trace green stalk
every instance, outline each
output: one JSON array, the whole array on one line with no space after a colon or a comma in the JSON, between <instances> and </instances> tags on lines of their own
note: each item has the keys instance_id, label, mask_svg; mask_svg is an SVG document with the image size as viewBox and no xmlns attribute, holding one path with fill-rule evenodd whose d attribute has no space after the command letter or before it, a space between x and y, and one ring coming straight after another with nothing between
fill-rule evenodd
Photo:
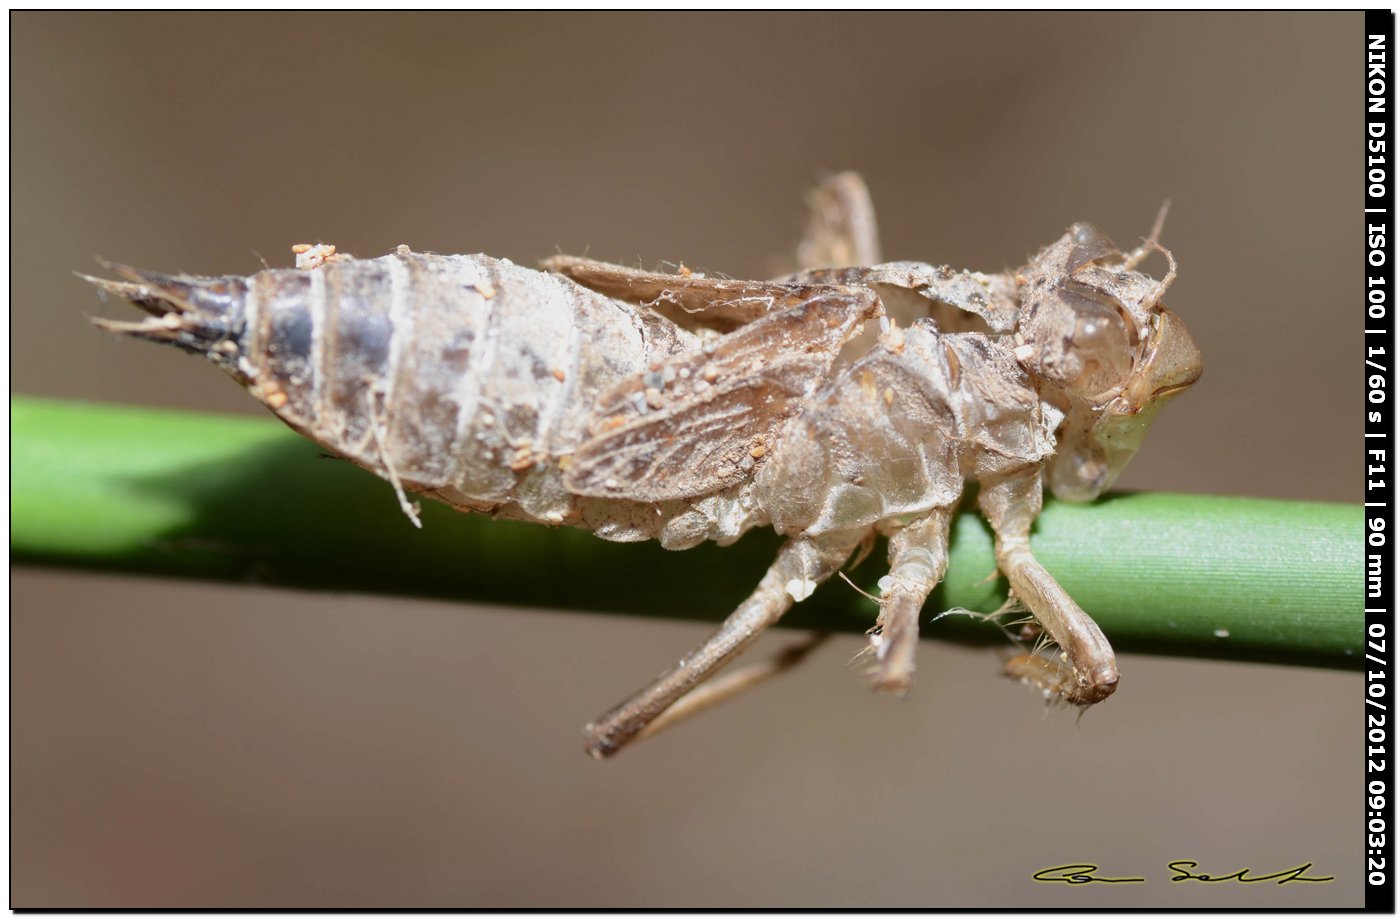
<instances>
[{"instance_id":1,"label":"green stalk","mask_svg":"<svg viewBox=\"0 0 1400 919\"><path fill-rule=\"evenodd\" d=\"M754 532L730 548L708 545L678 554L652 544L612 544L581 531L485 519L424 500L422 531L405 520L388 485L348 463L324 457L316 446L270 419L195 414L18 397L12 399L11 557L15 562L266 584L285 587L447 598L556 608L713 620L723 617L751 590L772 557L778 540L771 532ZM1102 628L1118 650L1351 668L1363 662L1363 509L1358 505L1143 493L1113 495L1088 506L1049 501L1032 538L1036 555ZM989 578L994 569L991 534L977 514L964 511L955 522L948 578L928 604L926 622L940 609L995 611L1005 596L1005 581ZM840 582L827 585L784 620L798 626L861 632L874 623L875 604ZM924 628L926 636L1005 643L995 626L964 616L947 616ZM884 568L881 548L851 576L870 591Z\"/></svg>"}]
</instances>

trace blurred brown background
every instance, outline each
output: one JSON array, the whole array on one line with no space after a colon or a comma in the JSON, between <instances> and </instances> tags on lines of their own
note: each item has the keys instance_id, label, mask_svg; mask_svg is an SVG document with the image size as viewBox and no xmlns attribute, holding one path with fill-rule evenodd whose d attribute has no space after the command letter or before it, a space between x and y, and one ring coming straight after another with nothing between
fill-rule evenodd
<instances>
[{"instance_id":1,"label":"blurred brown background","mask_svg":"<svg viewBox=\"0 0 1400 919\"><path fill-rule=\"evenodd\" d=\"M370 257L405 242L420 250L489 253L528 263L559 250L651 266L663 259L736 275L768 274L797 240L805 188L827 169L862 170L876 198L887 255L992 270L1016 265L1076 219L1094 220L1126 247L1146 233L1163 198L1174 200L1165 238L1182 268L1168 301L1193 330L1207 363L1202 383L1166 411L1121 488L1360 501L1361 131L1362 15L1093 14L1061 15L12 15L12 367L15 392L252 414L254 402L200 361L96 333L84 318L106 308L69 272L91 269L93 254L159 269L226 274L291 263L290 244L318 240ZM925 643L919 689L904 705L872 696L848 661L858 639L836 640L799 673L602 765L582 756L578 727L701 639L706 626L19 569L13 573L12 898L13 906L1358 906L1362 901L1360 677L1356 674L1128 656L1119 695L1078 722L997 676L994 653ZM1171 885L1165 862L1186 857L1217 873L1314 864L1333 884ZM1072 887L1034 884L1035 869L1084 860L1148 883Z\"/></svg>"}]
</instances>

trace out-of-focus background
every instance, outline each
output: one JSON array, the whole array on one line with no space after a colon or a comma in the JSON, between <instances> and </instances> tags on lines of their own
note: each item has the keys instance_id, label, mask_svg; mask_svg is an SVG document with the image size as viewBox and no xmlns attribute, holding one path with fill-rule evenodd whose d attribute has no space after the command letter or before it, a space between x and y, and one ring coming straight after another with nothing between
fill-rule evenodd
<instances>
[{"instance_id":1,"label":"out-of-focus background","mask_svg":"<svg viewBox=\"0 0 1400 919\"><path fill-rule=\"evenodd\" d=\"M263 410L202 361L98 333L85 317L116 312L71 275L99 256L158 269L227 274L291 263L290 244L321 240L366 257L394 248L489 253L527 264L559 251L649 266L668 260L743 277L781 271L803 224L803 192L827 170L863 171L877 203L887 256L991 270L1015 266L1077 219L1096 222L1126 248L1146 234L1163 199L1174 201L1165 239L1181 267L1168 301L1192 329L1206 360L1203 381L1166 410L1120 487L1356 502L1361 492L1359 383L1352 367L1361 334L1361 14L514 15L142 14L12 14L12 381L14 392L251 414ZM829 644L801 671L604 764L583 757L578 728L703 638L706 625L367 597L320 595L21 568L12 573L12 905L17 907L412 906L1360 906L1362 899L1360 674L1125 656L1120 693L1078 721L998 676L994 652L925 642L917 691L903 705L865 691L849 635ZM1179 858L1218 874L1312 864L1333 883L1173 885L1165 863ZM1072 886L1033 883L1036 869L1085 861L1146 883Z\"/></svg>"}]
</instances>

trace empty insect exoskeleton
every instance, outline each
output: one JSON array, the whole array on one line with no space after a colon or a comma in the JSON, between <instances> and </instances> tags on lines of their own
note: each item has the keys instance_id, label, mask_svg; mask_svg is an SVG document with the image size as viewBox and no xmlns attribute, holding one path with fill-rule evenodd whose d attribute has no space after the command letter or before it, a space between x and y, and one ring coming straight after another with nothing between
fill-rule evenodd
<instances>
[{"instance_id":1,"label":"empty insect exoskeleton","mask_svg":"<svg viewBox=\"0 0 1400 919\"><path fill-rule=\"evenodd\" d=\"M978 502L995 533L997 566L1061 653L1022 657L1009 666L1024 679L1081 706L1107 698L1119 680L1113 651L1100 630L1034 558L1028 537L1046 484L1061 498L1092 499L1114 483L1161 405L1199 377L1199 354L1182 322L1160 302L1176 271L1156 235L1128 254L1087 223L1076 225L1014 273L986 274L912 262L881 263L873 213L859 177L836 175L816 190L799 273L767 282L647 272L571 257L551 258L537 271L483 255L443 256L400 250L378 259L354 259L326 247L299 247L303 268L224 277L169 276L117 266L123 281L91 280L152 314L142 322L98 321L108 329L203 354L247 388L291 427L389 481L416 524L408 490L499 517L581 527L612 541L656 539L670 549L733 541L751 527L771 526L788 539L759 585L712 637L656 681L585 728L587 749L601 758L634 739L790 664L809 646L790 649L772 662L705 682L877 534L888 536L889 564L871 637L876 688L902 693L911 686L920 609L946 569L949 524L967 478L980 484ZM1165 254L1171 270L1159 281L1137 270L1154 250Z\"/></svg>"}]
</instances>

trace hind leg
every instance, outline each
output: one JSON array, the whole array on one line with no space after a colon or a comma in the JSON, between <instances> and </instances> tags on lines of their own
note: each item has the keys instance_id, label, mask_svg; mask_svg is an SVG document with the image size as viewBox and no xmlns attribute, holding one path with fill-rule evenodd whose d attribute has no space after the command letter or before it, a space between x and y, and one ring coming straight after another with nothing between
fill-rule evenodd
<instances>
[{"instance_id":1,"label":"hind leg","mask_svg":"<svg viewBox=\"0 0 1400 919\"><path fill-rule=\"evenodd\" d=\"M753 593L726 619L719 629L671 670L585 728L586 750L596 758L606 758L634 739L677 702L698 688L706 679L754 642L765 629L775 623L794 603L807 598L816 587L837 571L864 537L864 531L828 535L815 539L794 539L787 542Z\"/></svg>"},{"instance_id":2,"label":"hind leg","mask_svg":"<svg viewBox=\"0 0 1400 919\"><path fill-rule=\"evenodd\" d=\"M813 651L829 639L831 633L816 632L780 649L766 660L739 668L712 678L690 690L634 735L632 739L637 740L653 735L785 672L799 665Z\"/></svg>"}]
</instances>

